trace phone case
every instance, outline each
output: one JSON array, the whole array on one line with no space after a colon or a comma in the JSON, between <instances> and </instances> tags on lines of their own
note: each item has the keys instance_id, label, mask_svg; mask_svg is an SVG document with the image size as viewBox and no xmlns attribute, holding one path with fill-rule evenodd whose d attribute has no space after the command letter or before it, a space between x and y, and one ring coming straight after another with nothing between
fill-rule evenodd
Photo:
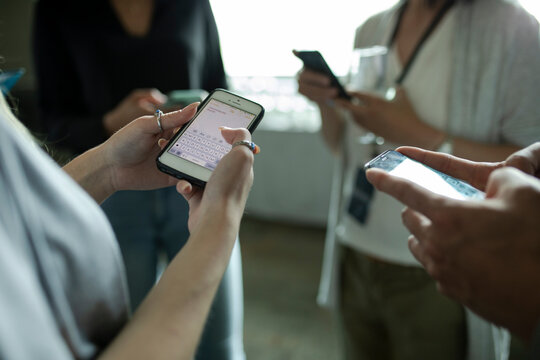
<instances>
[{"instance_id":1,"label":"phone case","mask_svg":"<svg viewBox=\"0 0 540 360\"><path fill-rule=\"evenodd\" d=\"M159 170L177 178L186 180L193 184L198 186L204 188L206 184L206 182L186 174L180 172L164 164L159 161L160 156L166 151L168 150L169 146L168 145L163 149L161 150L156 159L156 163ZM185 128L190 125L192 121L196 118L202 108L203 109L205 104L211 99L213 94L217 91L221 91L229 93L233 95L244 99L250 101L250 100L226 90L225 89L217 88L212 91L201 103L198 108L197 112L194 116L192 120L183 125L181 129L170 139L169 144L174 143L178 137L182 135ZM253 133L259 124L263 117L265 112L264 107L261 106L262 109L258 116L254 119L251 126L247 130L251 133Z\"/></svg>"}]
</instances>

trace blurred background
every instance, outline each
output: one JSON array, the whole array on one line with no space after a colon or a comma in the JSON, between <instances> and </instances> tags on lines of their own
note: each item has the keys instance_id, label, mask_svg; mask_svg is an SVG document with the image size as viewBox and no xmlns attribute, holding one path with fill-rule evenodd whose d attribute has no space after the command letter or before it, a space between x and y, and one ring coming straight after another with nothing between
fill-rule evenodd
<instances>
[{"instance_id":1,"label":"blurred background","mask_svg":"<svg viewBox=\"0 0 540 360\"><path fill-rule=\"evenodd\" d=\"M297 93L295 75L302 63L291 53L292 49L320 50L337 76L344 76L348 70L355 28L370 16L394 4L395 0L361 1L335 0L330 3L307 0L210 0L220 36L223 59L231 90L258 102L266 108L266 116L253 137L263 150L257 157L255 167L255 181L249 200L240 235L243 259L245 314L245 345L247 357L255 359L336 359L339 346L336 327L330 314L315 304L320 273L329 200L333 161L319 134L320 120L315 107ZM0 0L0 70L26 68L26 73L11 91L18 106L20 119L38 134L40 129L36 114L35 79L32 62L31 45L32 12L36 2L28 0ZM540 3L536 0L521 0L522 5L536 17L540 18Z\"/></svg>"}]
</instances>

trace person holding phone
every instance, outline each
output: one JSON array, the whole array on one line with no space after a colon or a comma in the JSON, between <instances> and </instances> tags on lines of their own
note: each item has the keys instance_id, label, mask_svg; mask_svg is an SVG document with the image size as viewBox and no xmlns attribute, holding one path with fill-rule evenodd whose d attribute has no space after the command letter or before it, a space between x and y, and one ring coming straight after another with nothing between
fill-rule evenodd
<instances>
[{"instance_id":1,"label":"person holding phone","mask_svg":"<svg viewBox=\"0 0 540 360\"><path fill-rule=\"evenodd\" d=\"M152 115L157 108L166 111L167 94L173 90L190 89L203 89L210 92L216 88L227 88L227 81L220 51L219 35L210 5L208 0L99 0L81 4L55 0L41 0L36 4L34 31L34 52L37 74L40 114L48 135L47 141L57 154L65 151L69 156L79 154L101 143L133 119L143 115ZM127 270L131 306L136 309L155 283L163 260L171 261L190 235L187 226L188 204L183 198L176 196L174 189L166 188L152 191L121 191L108 198L102 205L112 225L120 245ZM229 270L225 274L197 355L198 359L244 360L245 356L243 348L243 290L239 244L234 250ZM63 16L57 16L60 8Z\"/></svg>"},{"instance_id":2,"label":"person holding phone","mask_svg":"<svg viewBox=\"0 0 540 360\"><path fill-rule=\"evenodd\" d=\"M363 92L348 92L357 100L347 101L339 98L328 77L304 68L298 75L299 92L318 104L322 120L322 134L328 146L339 157L334 186L318 302L324 306L337 307L344 334L344 347L347 359L411 359L426 358L449 359L492 359L496 357L490 327L460 305L439 294L433 281L407 249L408 230L401 224L399 203L385 194L376 192L367 180L363 169L364 163L378 153L401 144L444 151L477 161L500 161L519 148L530 144L540 137L540 108L536 105L540 84L540 49L538 21L518 5L501 0L447 1L408 0L400 2L390 9L372 17L357 29L354 48L387 47L385 80L396 96L384 98ZM385 140L385 145L360 141L368 131Z\"/></svg>"},{"instance_id":3,"label":"person holding phone","mask_svg":"<svg viewBox=\"0 0 540 360\"><path fill-rule=\"evenodd\" d=\"M253 152L245 146L235 146L218 164L204 191L160 172L155 165L156 157L176 129L185 123L195 114L196 104L175 112L164 114L159 127L154 116L140 117L118 131L102 144L80 155L61 169L39 148L28 132L10 111L4 98L0 95L0 191L3 197L0 203L0 311L5 325L0 328L0 359L119 359L193 359L212 302L228 263L236 238L246 200L253 180ZM160 280L130 319L127 285L120 251L110 224L98 204L117 191L131 189L146 190L174 186L190 203L190 239L164 272ZM246 129L223 129L222 134L226 142L250 141L250 135Z\"/></svg>"},{"instance_id":4,"label":"person holding phone","mask_svg":"<svg viewBox=\"0 0 540 360\"><path fill-rule=\"evenodd\" d=\"M510 330L532 344L533 358L540 357L540 231L540 142L530 146L513 154L504 161L492 163L478 163L440 153L405 147L397 150L405 155L435 169L468 182L486 193L486 200L454 200L429 191L408 180L394 176L378 169L367 170L367 178L380 190L395 198L407 206L402 215L403 222L411 233L408 242L411 252L437 282L438 288L442 293L457 300L487 319Z\"/></svg>"}]
</instances>

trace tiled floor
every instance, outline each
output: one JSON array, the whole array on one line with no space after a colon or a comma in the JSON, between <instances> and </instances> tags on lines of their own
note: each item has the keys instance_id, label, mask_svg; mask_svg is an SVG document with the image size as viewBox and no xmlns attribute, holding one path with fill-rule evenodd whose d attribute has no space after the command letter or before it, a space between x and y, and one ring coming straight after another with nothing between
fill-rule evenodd
<instances>
[{"instance_id":1,"label":"tiled floor","mask_svg":"<svg viewBox=\"0 0 540 360\"><path fill-rule=\"evenodd\" d=\"M245 217L240 233L243 261L245 307L245 347L248 360L288 360L305 359L316 360L338 359L338 350L335 323L329 312L318 307L315 301L320 273L324 240L324 229L275 223Z\"/></svg>"}]
</instances>

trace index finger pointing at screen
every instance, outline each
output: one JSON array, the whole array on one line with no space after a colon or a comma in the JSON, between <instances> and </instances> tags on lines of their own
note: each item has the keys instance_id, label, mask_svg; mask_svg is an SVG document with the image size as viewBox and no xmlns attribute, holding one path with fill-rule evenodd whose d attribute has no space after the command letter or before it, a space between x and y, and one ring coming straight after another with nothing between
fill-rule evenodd
<instances>
[{"instance_id":1,"label":"index finger pointing at screen","mask_svg":"<svg viewBox=\"0 0 540 360\"><path fill-rule=\"evenodd\" d=\"M434 211L441 206L443 197L432 192L408 180L395 176L389 174L382 170L371 168L366 171L367 178L378 190L388 194L409 207L421 213L430 218L434 215Z\"/></svg>"}]
</instances>

